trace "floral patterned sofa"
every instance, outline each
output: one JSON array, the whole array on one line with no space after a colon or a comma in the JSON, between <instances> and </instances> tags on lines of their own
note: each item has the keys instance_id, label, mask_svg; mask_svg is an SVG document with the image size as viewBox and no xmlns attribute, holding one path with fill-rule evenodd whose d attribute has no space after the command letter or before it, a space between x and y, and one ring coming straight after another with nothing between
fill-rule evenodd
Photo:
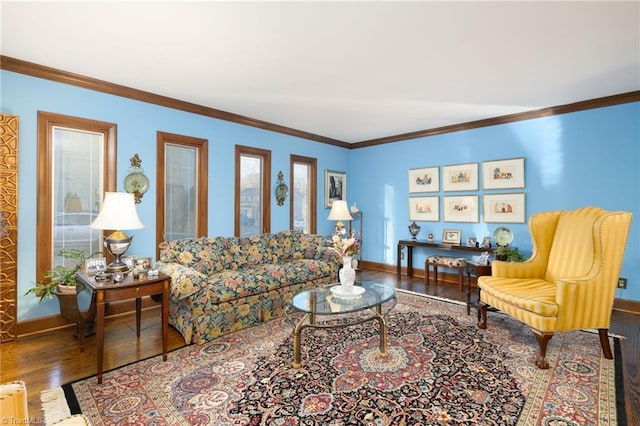
<instances>
[{"instance_id":1,"label":"floral patterned sofa","mask_svg":"<svg viewBox=\"0 0 640 426\"><path fill-rule=\"evenodd\" d=\"M300 290L335 282L342 262L341 256L334 250L325 246L323 236L305 234L299 231L283 231L276 234L264 234L253 237L240 237L190 238L161 243L160 261L156 264L159 271L172 277L169 307L169 321L182 335L187 343L202 344L219 336L264 322L282 316L289 301Z\"/></svg>"}]
</instances>

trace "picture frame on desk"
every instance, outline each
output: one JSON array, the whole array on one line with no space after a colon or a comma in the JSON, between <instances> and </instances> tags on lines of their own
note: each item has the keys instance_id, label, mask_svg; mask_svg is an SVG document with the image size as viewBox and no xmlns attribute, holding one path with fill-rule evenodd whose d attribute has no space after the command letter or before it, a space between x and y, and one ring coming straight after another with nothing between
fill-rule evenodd
<instances>
[{"instance_id":1,"label":"picture frame on desk","mask_svg":"<svg viewBox=\"0 0 640 426\"><path fill-rule=\"evenodd\" d=\"M149 257L143 257L141 258L136 258L135 261L135 267L142 270L149 270L151 267L151 258Z\"/></svg>"},{"instance_id":2,"label":"picture frame on desk","mask_svg":"<svg viewBox=\"0 0 640 426\"><path fill-rule=\"evenodd\" d=\"M445 229L443 230L442 239L442 243L444 244L459 245L461 244L461 230L451 229Z\"/></svg>"}]
</instances>

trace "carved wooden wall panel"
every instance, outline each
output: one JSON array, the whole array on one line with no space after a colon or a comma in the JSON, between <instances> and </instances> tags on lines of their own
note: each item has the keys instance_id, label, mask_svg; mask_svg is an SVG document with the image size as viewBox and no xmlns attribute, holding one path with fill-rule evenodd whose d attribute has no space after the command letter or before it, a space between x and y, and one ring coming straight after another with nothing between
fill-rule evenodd
<instances>
[{"instance_id":1,"label":"carved wooden wall panel","mask_svg":"<svg viewBox=\"0 0 640 426\"><path fill-rule=\"evenodd\" d=\"M0 114L0 342L14 340L17 336L17 229L18 207L18 116Z\"/></svg>"}]
</instances>

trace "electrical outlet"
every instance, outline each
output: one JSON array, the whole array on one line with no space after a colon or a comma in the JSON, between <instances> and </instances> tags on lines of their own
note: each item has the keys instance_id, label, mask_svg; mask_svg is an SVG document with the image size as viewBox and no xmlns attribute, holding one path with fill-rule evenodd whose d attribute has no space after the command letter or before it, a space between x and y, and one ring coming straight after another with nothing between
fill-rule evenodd
<instances>
[{"instance_id":1,"label":"electrical outlet","mask_svg":"<svg viewBox=\"0 0 640 426\"><path fill-rule=\"evenodd\" d=\"M625 278L619 278L618 280L617 287L621 289L626 289L627 287L627 279Z\"/></svg>"}]
</instances>

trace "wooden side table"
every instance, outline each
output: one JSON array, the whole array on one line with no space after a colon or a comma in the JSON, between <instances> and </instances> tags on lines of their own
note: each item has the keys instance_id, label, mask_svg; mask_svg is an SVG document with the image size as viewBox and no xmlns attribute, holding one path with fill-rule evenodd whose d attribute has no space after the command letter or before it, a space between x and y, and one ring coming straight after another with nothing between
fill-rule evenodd
<instances>
[{"instance_id":1,"label":"wooden side table","mask_svg":"<svg viewBox=\"0 0 640 426\"><path fill-rule=\"evenodd\" d=\"M491 275L492 271L491 269L491 265L481 264L474 261L468 260L466 262L467 284L467 315L470 315L472 305L477 311L478 321L480 321L480 310L479 306L480 294L480 288L478 287L477 301L472 303L471 300L471 276L477 277Z\"/></svg>"},{"instance_id":2,"label":"wooden side table","mask_svg":"<svg viewBox=\"0 0 640 426\"><path fill-rule=\"evenodd\" d=\"M136 298L136 329L137 337L140 337L141 305L141 297L162 294L161 302L162 306L162 347L163 361L167 360L168 324L168 304L171 278L163 273L156 276L146 276L140 279L134 279L130 276L121 282L115 282L111 280L103 281L96 281L94 277L78 271L75 278L94 293L96 308L97 362L97 374L98 384L102 383L104 342L104 326L105 304L111 302Z\"/></svg>"}]
</instances>

